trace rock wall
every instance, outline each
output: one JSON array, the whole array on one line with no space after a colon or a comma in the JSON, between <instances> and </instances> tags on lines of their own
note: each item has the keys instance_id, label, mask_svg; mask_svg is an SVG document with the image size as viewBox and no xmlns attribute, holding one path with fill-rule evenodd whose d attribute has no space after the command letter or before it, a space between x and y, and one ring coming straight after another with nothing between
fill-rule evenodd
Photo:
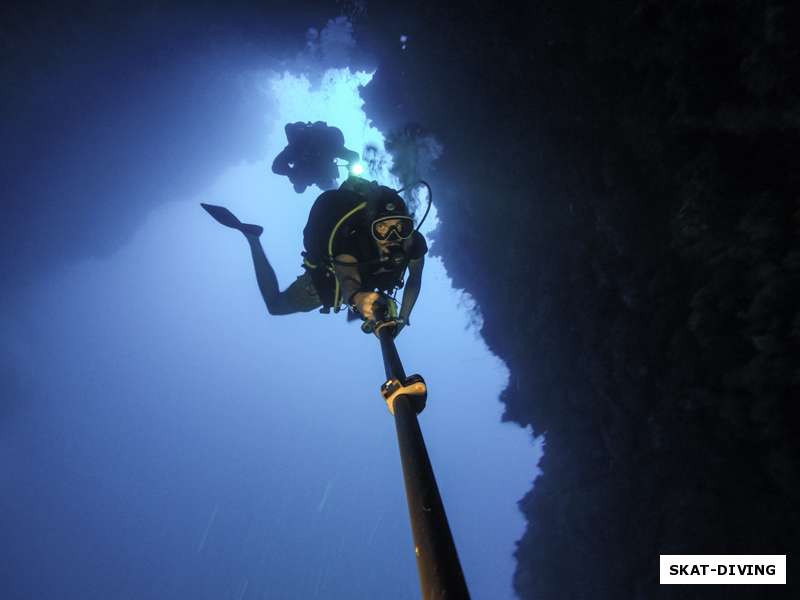
<instances>
[{"instance_id":1,"label":"rock wall","mask_svg":"<svg viewBox=\"0 0 800 600\"><path fill-rule=\"evenodd\" d=\"M796 30L798 7L782 1L680 2L537 2L514 8L470 3L447 8L425 4L380 15L395 28L371 41L382 65L366 92L368 112L384 127L398 127L411 118L432 129L445 148L434 181L442 225L433 245L456 282L476 297L485 316L484 338L511 369L511 383L504 393L505 418L547 433L543 475L520 505L530 524L518 547L515 586L521 598L654 598L765 597L763 587L658 587L659 553L792 554L800 540L798 467L800 300L800 74ZM792 593L790 588L771 589L769 598ZM407 49L401 50L395 36L407 35ZM790 584L799 573L789 560Z\"/></svg>"}]
</instances>

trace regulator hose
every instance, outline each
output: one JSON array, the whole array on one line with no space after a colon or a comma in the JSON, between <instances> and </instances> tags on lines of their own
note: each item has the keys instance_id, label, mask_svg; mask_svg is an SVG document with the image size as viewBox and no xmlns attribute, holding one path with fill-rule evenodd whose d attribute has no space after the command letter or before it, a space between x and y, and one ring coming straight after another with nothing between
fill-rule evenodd
<instances>
[{"instance_id":1,"label":"regulator hose","mask_svg":"<svg viewBox=\"0 0 800 600\"><path fill-rule=\"evenodd\" d=\"M425 221L430 211L432 204L432 188L425 180L419 180L409 186L404 187L396 191L398 194L402 193L409 187L413 188L421 184L427 188L428 192L428 204L424 214L422 218L419 223L415 229L415 231L419 231L422 225Z\"/></svg>"}]
</instances>

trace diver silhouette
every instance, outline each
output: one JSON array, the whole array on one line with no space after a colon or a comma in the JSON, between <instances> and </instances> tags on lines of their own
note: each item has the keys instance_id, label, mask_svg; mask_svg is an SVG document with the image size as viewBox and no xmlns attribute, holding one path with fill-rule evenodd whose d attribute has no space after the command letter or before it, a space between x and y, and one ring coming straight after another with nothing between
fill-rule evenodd
<instances>
[{"instance_id":1,"label":"diver silhouette","mask_svg":"<svg viewBox=\"0 0 800 600\"><path fill-rule=\"evenodd\" d=\"M359 159L359 154L346 148L343 133L339 129L321 121L312 123L297 122L286 124L285 129L288 145L278 154L273 163L272 170L275 174L288 176L297 193L303 193L308 186L316 185L323 190L335 189L340 170L333 159L340 158L351 164Z\"/></svg>"},{"instance_id":2,"label":"diver silhouette","mask_svg":"<svg viewBox=\"0 0 800 600\"><path fill-rule=\"evenodd\" d=\"M402 302L397 318L395 336L406 325L418 297L427 246L424 237L415 229L404 200L395 190L351 176L339 189L323 192L315 201L304 229L303 273L287 288L281 292L275 273L268 260L259 239L263 229L257 225L243 223L226 208L202 203L203 208L221 224L241 231L249 244L259 289L270 315L283 315L314 310L321 307L321 312L338 312L345 303L366 321L375 321L394 301L388 297L404 286ZM406 269L410 275L404 284Z\"/></svg>"}]
</instances>

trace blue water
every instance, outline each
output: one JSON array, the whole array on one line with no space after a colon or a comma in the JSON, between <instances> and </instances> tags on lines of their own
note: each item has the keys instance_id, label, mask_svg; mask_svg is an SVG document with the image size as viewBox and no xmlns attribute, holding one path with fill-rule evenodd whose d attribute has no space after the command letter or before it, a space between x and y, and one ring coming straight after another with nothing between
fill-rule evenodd
<instances>
[{"instance_id":1,"label":"blue water","mask_svg":"<svg viewBox=\"0 0 800 600\"><path fill-rule=\"evenodd\" d=\"M5 543L0 550L0 574L4 598L418 598L419 588L393 421L379 395L384 373L377 342L339 315L304 314L270 318L258 293L245 240L236 232L220 227L199 208L200 201L227 205L244 220L264 224L263 244L284 287L300 273L301 231L318 189L297 196L287 181L269 172L271 161L284 144L283 123L296 120L324 120L343 129L349 147L361 150L366 143L382 143L382 133L370 125L357 92L370 75L333 71L315 88L302 77L284 73L264 73L263 160L229 168L199 197L175 197L152 212L130 241L110 257L72 263L5 298L10 311L1 318L5 361L20 375L14 403L0 421L0 525ZM525 528L515 504L532 485L540 452L529 431L500 421L499 397L509 373L479 337L480 313L464 293L454 289L439 258L427 257L421 297L397 345L408 372L422 372L429 385L429 403L420 420L473 598L512 598L513 548Z\"/></svg>"}]
</instances>

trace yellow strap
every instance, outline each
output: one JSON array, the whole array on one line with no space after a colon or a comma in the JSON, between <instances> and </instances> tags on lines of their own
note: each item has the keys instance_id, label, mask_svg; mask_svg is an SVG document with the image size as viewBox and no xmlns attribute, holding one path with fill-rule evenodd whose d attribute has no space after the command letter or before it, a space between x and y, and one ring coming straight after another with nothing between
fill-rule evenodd
<instances>
[{"instance_id":1,"label":"yellow strap","mask_svg":"<svg viewBox=\"0 0 800 600\"><path fill-rule=\"evenodd\" d=\"M390 320L388 321L383 321L377 324L372 332L376 335L378 335L381 329L388 326L396 326L398 321L394 320Z\"/></svg>"},{"instance_id":2,"label":"yellow strap","mask_svg":"<svg viewBox=\"0 0 800 600\"><path fill-rule=\"evenodd\" d=\"M333 259L333 244L334 238L340 226L349 218L354 214L360 210L366 207L367 202L362 202L343 216L337 223L333 229L331 234L329 238L328 249L329 256L332 261Z\"/></svg>"},{"instance_id":3,"label":"yellow strap","mask_svg":"<svg viewBox=\"0 0 800 600\"><path fill-rule=\"evenodd\" d=\"M341 292L340 287L340 283L337 276L336 278L334 275L335 283L334 308L334 312L338 312L341 304L340 299L340 294Z\"/></svg>"},{"instance_id":4,"label":"yellow strap","mask_svg":"<svg viewBox=\"0 0 800 600\"><path fill-rule=\"evenodd\" d=\"M354 214L367 206L367 202L363 202L358 205L346 213L337 223L333 229L329 238L328 248L328 252L331 263L333 263L333 246L335 235L342 224ZM340 285L338 277L334 277L336 281L334 300L333 306L335 311L338 312L341 303L340 294Z\"/></svg>"}]
</instances>

